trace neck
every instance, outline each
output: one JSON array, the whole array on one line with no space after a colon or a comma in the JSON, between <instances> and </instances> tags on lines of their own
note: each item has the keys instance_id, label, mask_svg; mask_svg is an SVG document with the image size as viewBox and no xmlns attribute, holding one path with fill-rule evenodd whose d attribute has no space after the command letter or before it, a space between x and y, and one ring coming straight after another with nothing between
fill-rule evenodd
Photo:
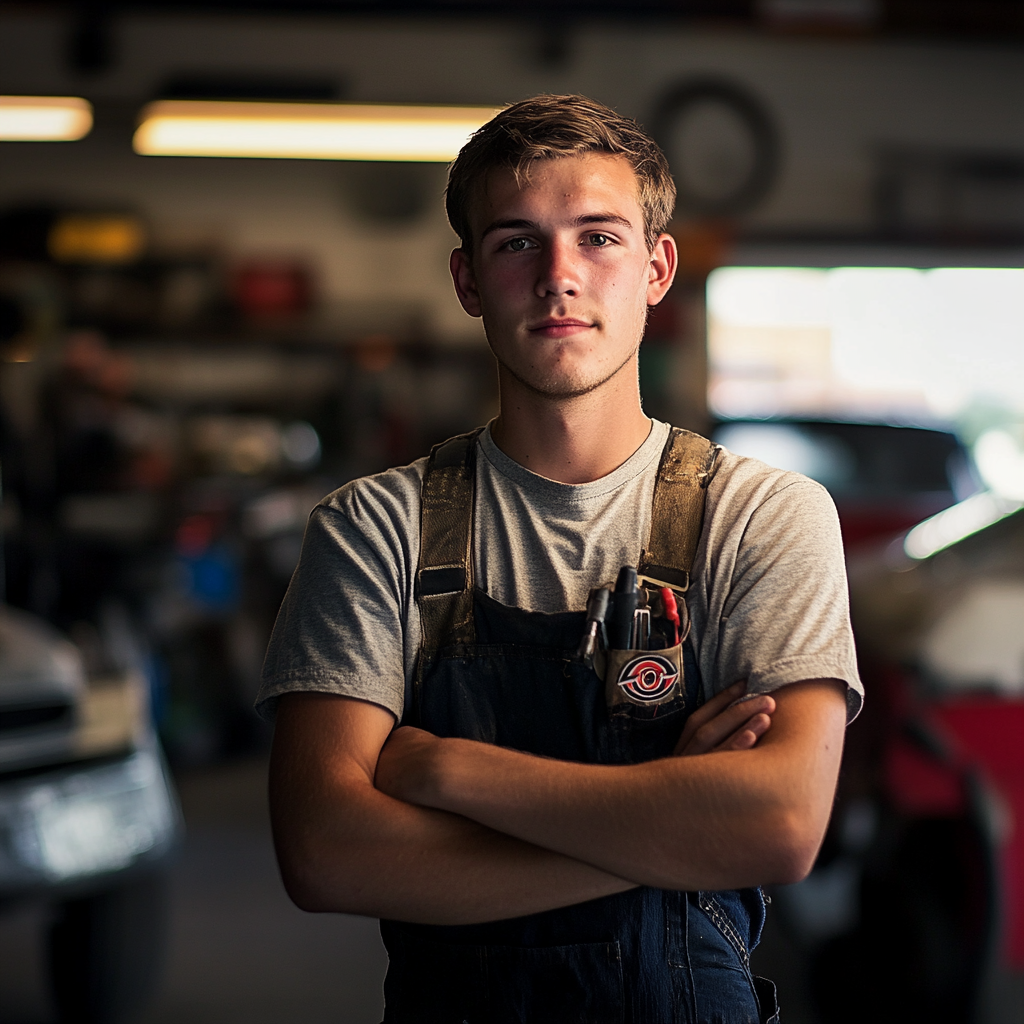
<instances>
[{"instance_id":1,"label":"neck","mask_svg":"<svg viewBox=\"0 0 1024 1024\"><path fill-rule=\"evenodd\" d=\"M652 422L642 412L635 364L631 363L626 370L589 393L571 398L554 398L530 391L499 365L500 414L492 427L492 437L500 449L516 462L541 476L563 483L578 484L600 479L624 463L647 440Z\"/></svg>"}]
</instances>

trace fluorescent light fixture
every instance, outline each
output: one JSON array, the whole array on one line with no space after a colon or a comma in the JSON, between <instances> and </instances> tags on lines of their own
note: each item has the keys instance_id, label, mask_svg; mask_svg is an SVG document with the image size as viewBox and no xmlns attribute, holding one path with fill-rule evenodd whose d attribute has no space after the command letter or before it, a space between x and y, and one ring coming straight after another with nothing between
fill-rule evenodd
<instances>
[{"instance_id":1,"label":"fluorescent light fixture","mask_svg":"<svg viewBox=\"0 0 1024 1024\"><path fill-rule=\"evenodd\" d=\"M499 108L306 103L179 101L152 102L143 109L133 145L137 153L147 155L429 162L447 162L454 159L471 134L497 113Z\"/></svg>"},{"instance_id":2,"label":"fluorescent light fixture","mask_svg":"<svg viewBox=\"0 0 1024 1024\"><path fill-rule=\"evenodd\" d=\"M92 107L85 99L74 97L51 97L0 95L0 141L74 141L82 138L90 132L93 123Z\"/></svg>"},{"instance_id":3,"label":"fluorescent light fixture","mask_svg":"<svg viewBox=\"0 0 1024 1024\"><path fill-rule=\"evenodd\" d=\"M994 524L1024 507L1024 502L1005 499L988 490L974 495L942 511L918 524L907 533L904 542L904 550L907 556L915 560L923 560Z\"/></svg>"}]
</instances>

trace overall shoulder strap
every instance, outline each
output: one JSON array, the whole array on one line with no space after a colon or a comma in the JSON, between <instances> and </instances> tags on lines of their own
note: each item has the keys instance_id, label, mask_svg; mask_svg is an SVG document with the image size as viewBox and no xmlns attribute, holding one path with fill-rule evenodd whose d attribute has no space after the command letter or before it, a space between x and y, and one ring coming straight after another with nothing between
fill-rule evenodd
<instances>
[{"instance_id":1,"label":"overall shoulder strap","mask_svg":"<svg viewBox=\"0 0 1024 1024\"><path fill-rule=\"evenodd\" d=\"M720 446L695 433L672 427L664 449L655 484L649 540L642 553L638 569L641 580L685 593L689 586L691 570L703 525L707 487L716 472Z\"/></svg>"},{"instance_id":2,"label":"overall shoulder strap","mask_svg":"<svg viewBox=\"0 0 1024 1024\"><path fill-rule=\"evenodd\" d=\"M468 643L474 640L472 592L473 588L472 548L476 442L483 427L472 432L454 437L434 447L429 458L421 488L420 551L416 582L416 597L420 612L423 650L431 650L453 643Z\"/></svg>"}]
</instances>

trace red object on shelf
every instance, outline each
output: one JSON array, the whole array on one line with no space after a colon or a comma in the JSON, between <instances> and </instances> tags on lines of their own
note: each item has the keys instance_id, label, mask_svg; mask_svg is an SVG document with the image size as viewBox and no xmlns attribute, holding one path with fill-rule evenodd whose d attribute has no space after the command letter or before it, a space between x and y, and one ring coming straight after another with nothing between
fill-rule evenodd
<instances>
[{"instance_id":1,"label":"red object on shelf","mask_svg":"<svg viewBox=\"0 0 1024 1024\"><path fill-rule=\"evenodd\" d=\"M175 534L175 547L179 554L188 557L197 557L205 552L214 540L217 531L214 520L211 516L203 514L194 514L184 519L179 525Z\"/></svg>"},{"instance_id":2,"label":"red object on shelf","mask_svg":"<svg viewBox=\"0 0 1024 1024\"><path fill-rule=\"evenodd\" d=\"M301 263L287 260L251 260L240 265L233 276L232 287L233 296L240 310L248 317L259 318L288 317L303 313L309 308L312 297L312 277L307 267Z\"/></svg>"}]
</instances>

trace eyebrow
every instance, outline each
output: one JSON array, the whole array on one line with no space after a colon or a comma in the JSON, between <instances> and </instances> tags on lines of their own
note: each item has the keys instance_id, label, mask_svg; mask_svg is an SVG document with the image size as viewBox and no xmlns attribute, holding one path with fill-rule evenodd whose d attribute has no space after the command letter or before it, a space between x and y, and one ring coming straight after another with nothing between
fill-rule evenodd
<instances>
[{"instance_id":1,"label":"eyebrow","mask_svg":"<svg viewBox=\"0 0 1024 1024\"><path fill-rule=\"evenodd\" d=\"M580 216L571 221L571 226L578 227L596 224L612 224L628 228L632 227L631 221L616 214L606 213L597 213ZM524 219L506 219L493 222L482 232L481 239L494 231L503 230L525 230L534 229L539 225L535 222Z\"/></svg>"}]
</instances>

